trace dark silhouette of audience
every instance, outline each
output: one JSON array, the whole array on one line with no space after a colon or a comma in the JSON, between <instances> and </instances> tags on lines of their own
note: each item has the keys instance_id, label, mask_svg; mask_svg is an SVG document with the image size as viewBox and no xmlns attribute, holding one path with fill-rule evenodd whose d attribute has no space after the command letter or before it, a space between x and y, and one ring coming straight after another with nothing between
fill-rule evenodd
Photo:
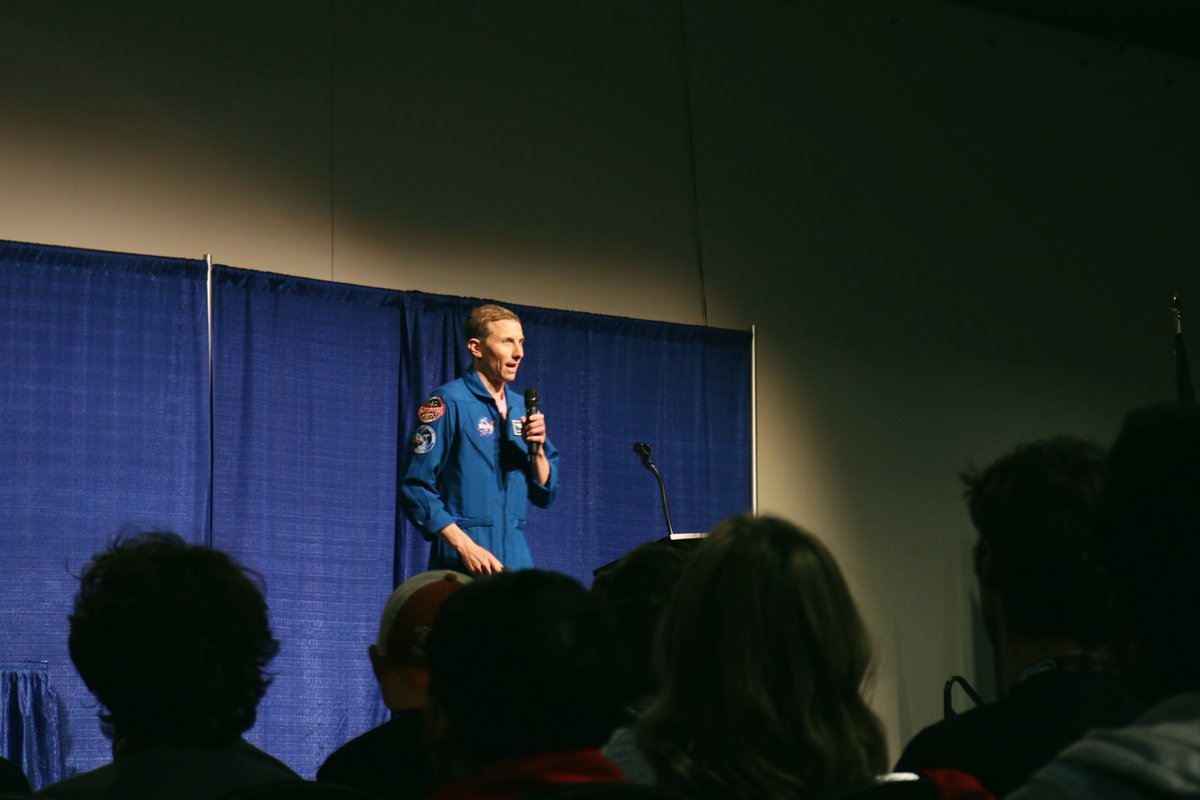
<instances>
[{"instance_id":1,"label":"dark silhouette of audience","mask_svg":"<svg viewBox=\"0 0 1200 800\"><path fill-rule=\"evenodd\" d=\"M975 565L986 629L996 651L997 670L1002 696L998 701L949 718L924 729L907 745L895 769L903 771L948 767L970 773L997 796L1014 790L1065 746L1080 738L1089 728L1127 724L1142 706L1120 683L1107 652L1109 594L1091 545L1103 483L1103 453L1097 446L1076 438L1058 437L1023 445L983 469L963 474L971 518L980 536L975 552Z\"/></svg>"},{"instance_id":2,"label":"dark silhouette of audience","mask_svg":"<svg viewBox=\"0 0 1200 800\"><path fill-rule=\"evenodd\" d=\"M18 795L30 792L30 785L23 771L17 764L0 757L0 795Z\"/></svg>"},{"instance_id":3,"label":"dark silhouette of audience","mask_svg":"<svg viewBox=\"0 0 1200 800\"><path fill-rule=\"evenodd\" d=\"M832 555L816 538L781 519L735 516L719 524L692 556L663 615L654 653L662 690L639 722L640 741L664 788L698 798L798 798L826 795L869 783L886 768L886 746L882 726L862 696L873 663L866 631L847 585Z\"/></svg>"},{"instance_id":4,"label":"dark silhouette of audience","mask_svg":"<svg viewBox=\"0 0 1200 800\"><path fill-rule=\"evenodd\" d=\"M470 577L448 570L422 572L405 581L391 593L383 608L376 642L369 647L368 653L385 705L394 713L389 721L347 742L328 757L317 772L317 780L350 786L383 798L421 798L435 787L433 770L422 736L422 709L426 696L429 673L425 642L440 608L447 598L471 581Z\"/></svg>"},{"instance_id":5,"label":"dark silhouette of audience","mask_svg":"<svg viewBox=\"0 0 1200 800\"><path fill-rule=\"evenodd\" d=\"M907 786L881 781L887 758L883 727L864 699L873 666L867 632L837 561L818 539L783 519L738 515L725 520L691 553L658 542L635 548L597 578L592 593L566 575L531 568L472 580L446 571L422 573L398 586L383 608L377 640L367 650L392 720L348 742L329 756L312 784L243 739L270 681L266 669L278 650L257 578L228 555L162 531L121 538L87 563L70 618L69 653L81 677L99 702L101 727L112 740L113 763L43 788L39 794L60 800L230 800L254 792L278 800L298 795L463 800L686 797L703 800L990 797L1016 790L1018 800L1200 796L1200 640L1190 626L1200 606L1200 421L1195 412L1162 407L1131 413L1106 461L1094 445L1064 436L1025 445L965 479L971 518L977 529L976 571L987 630L996 652L1001 699L928 727L910 742L896 768L923 771L927 779ZM0 795L29 792L20 770L0 758Z\"/></svg>"},{"instance_id":6,"label":"dark silhouette of audience","mask_svg":"<svg viewBox=\"0 0 1200 800\"><path fill-rule=\"evenodd\" d=\"M63 800L126 797L210 798L256 785L301 779L287 766L244 741L240 735L254 723L258 703L270 682L265 670L278 648L268 623L267 605L258 586L229 555L204 546L189 544L173 533L155 532L123 538L92 558L83 571L70 619L69 654L83 681L101 704L101 727L112 740L113 762L46 787L38 793Z\"/></svg>"},{"instance_id":7,"label":"dark silhouette of audience","mask_svg":"<svg viewBox=\"0 0 1200 800\"><path fill-rule=\"evenodd\" d=\"M426 708L426 734L438 773L446 784L429 796L435 800L462 798L512 798L564 786L620 782L621 773L599 750L614 730L630 697L632 663L621 631L610 607L568 576L539 570L522 570L481 578L457 592L446 601L427 640L430 675Z\"/></svg>"},{"instance_id":8,"label":"dark silhouette of audience","mask_svg":"<svg viewBox=\"0 0 1200 800\"><path fill-rule=\"evenodd\" d=\"M1200 795L1200 642L1193 625L1200 612L1200 582L1196 577L1196 564L1200 562L1200 419L1195 412L1164 406L1137 410L1128 416L1108 458L1108 475L1097 528L1097 550L1115 586L1119 628L1124 635L1116 652L1129 685L1152 707L1134 723L1122 728L1095 730L1062 752L1012 797L1027 800L1087 798L1140 798Z\"/></svg>"},{"instance_id":9,"label":"dark silhouette of audience","mask_svg":"<svg viewBox=\"0 0 1200 800\"><path fill-rule=\"evenodd\" d=\"M687 547L668 541L654 541L637 546L595 576L592 587L593 592L611 604L631 646L634 666L633 700L627 708L627 719L615 732L603 749L604 754L618 766L628 781L646 785L655 784L655 774L638 746L633 723L650 704L658 690L659 683L652 664L653 643L662 610L671 594L693 548L689 539Z\"/></svg>"}]
</instances>

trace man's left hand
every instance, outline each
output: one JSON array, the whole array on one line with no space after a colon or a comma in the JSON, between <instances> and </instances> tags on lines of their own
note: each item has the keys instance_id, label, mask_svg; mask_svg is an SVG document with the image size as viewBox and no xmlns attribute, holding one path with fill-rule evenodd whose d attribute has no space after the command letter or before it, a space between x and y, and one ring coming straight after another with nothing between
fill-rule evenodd
<instances>
[{"instance_id":1,"label":"man's left hand","mask_svg":"<svg viewBox=\"0 0 1200 800\"><path fill-rule=\"evenodd\" d=\"M540 484L544 485L548 482L550 475L550 466L549 461L545 453L544 444L546 440L546 426L544 416L540 411L528 417L522 416L522 438L528 443L536 442L543 445L535 457L531 458L531 475Z\"/></svg>"},{"instance_id":2,"label":"man's left hand","mask_svg":"<svg viewBox=\"0 0 1200 800\"><path fill-rule=\"evenodd\" d=\"M546 437L546 427L544 414L538 412L529 417L522 416L522 438L528 443L535 442L544 444Z\"/></svg>"}]
</instances>

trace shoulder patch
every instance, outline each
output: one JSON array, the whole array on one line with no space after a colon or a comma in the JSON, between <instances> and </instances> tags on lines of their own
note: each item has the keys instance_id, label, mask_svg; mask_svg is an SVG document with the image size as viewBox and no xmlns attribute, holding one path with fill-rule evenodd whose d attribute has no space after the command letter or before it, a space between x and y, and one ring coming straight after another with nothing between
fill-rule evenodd
<instances>
[{"instance_id":1,"label":"shoulder patch","mask_svg":"<svg viewBox=\"0 0 1200 800\"><path fill-rule=\"evenodd\" d=\"M436 444L437 438L435 431L428 425L421 425L415 431L411 441L413 452L419 455L428 453L433 449Z\"/></svg>"},{"instance_id":2,"label":"shoulder patch","mask_svg":"<svg viewBox=\"0 0 1200 800\"><path fill-rule=\"evenodd\" d=\"M442 417L445 412L445 405L442 399L435 395L426 400L420 407L418 411L418 416L421 422L428 424Z\"/></svg>"}]
</instances>

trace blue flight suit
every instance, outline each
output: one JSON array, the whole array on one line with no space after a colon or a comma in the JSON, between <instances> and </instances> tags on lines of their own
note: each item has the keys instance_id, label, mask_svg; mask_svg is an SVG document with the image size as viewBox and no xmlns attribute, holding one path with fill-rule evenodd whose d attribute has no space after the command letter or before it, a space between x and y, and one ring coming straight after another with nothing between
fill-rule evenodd
<instances>
[{"instance_id":1,"label":"blue flight suit","mask_svg":"<svg viewBox=\"0 0 1200 800\"><path fill-rule=\"evenodd\" d=\"M545 508L554 500L558 479L558 452L548 440L542 445L550 463L550 474L545 486L529 475L530 459L527 443L520 437L520 417L525 414L524 397L506 385L507 419L501 419L496 404L474 369L468 369L465 375L436 389L418 410L418 425L411 438L401 491L404 515L431 543L428 569L466 570L456 550L436 533L455 521L474 542L488 550L509 570L534 566L524 535L528 501Z\"/></svg>"}]
</instances>

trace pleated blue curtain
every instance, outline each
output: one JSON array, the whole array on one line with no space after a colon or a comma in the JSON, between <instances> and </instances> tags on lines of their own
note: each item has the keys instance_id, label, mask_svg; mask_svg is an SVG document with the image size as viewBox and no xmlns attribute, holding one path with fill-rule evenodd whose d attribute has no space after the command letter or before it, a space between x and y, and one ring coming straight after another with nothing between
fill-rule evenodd
<instances>
[{"instance_id":1,"label":"pleated blue curtain","mask_svg":"<svg viewBox=\"0 0 1200 800\"><path fill-rule=\"evenodd\" d=\"M0 523L6 578L0 585L0 661L46 661L47 686L57 692L64 771L87 770L109 760L109 746L97 729L95 705L66 657L66 620L80 568L123 526L168 528L227 551L262 575L281 652L272 665L274 679L248 738L309 777L330 750L386 717L366 655L383 601L398 581L424 569L429 545L401 518L395 492L419 404L437 386L459 375L469 362L460 331L468 310L482 300L373 289L217 266L212 271L212 372L209 376L205 266L200 262L0 243L0 449ZM667 481L676 531L700 531L750 503L750 336L745 333L511 305L522 316L527 349L516 387L538 386L552 439L562 452L562 484L551 509L531 509L527 532L536 563L590 581L591 569L664 532L656 484L632 451L633 441L648 441Z\"/></svg>"},{"instance_id":2,"label":"pleated blue curtain","mask_svg":"<svg viewBox=\"0 0 1200 800\"><path fill-rule=\"evenodd\" d=\"M406 292L399 295L402 350L404 354L400 367L397 398L399 413L397 428L400 437L396 453L398 476L402 476L409 449L409 438L417 425L417 410L421 403L436 387L459 376L468 360L461 331L468 310L480 302L464 298ZM397 515L395 574L398 581L424 570L427 565L429 546L418 531L406 521L401 513ZM391 488L398 497L400 487L396 484Z\"/></svg>"},{"instance_id":3,"label":"pleated blue curtain","mask_svg":"<svg viewBox=\"0 0 1200 800\"><path fill-rule=\"evenodd\" d=\"M0 660L46 662L46 675L60 702L62 741L46 748L60 747L68 770L88 769L110 759L109 744L99 732L95 704L67 658L66 619L82 566L124 526L171 528L198 541L205 535L209 474L207 352L204 263L193 261L0 242L0 527L3 579L0 583ZM54 768L24 763L32 779L54 775Z\"/></svg>"},{"instance_id":4,"label":"pleated blue curtain","mask_svg":"<svg viewBox=\"0 0 1200 800\"><path fill-rule=\"evenodd\" d=\"M0 739L4 752L13 756L11 760L21 766L32 786L40 787L61 779L64 775L64 765L59 724L59 703L48 673L48 664L26 663L0 664Z\"/></svg>"},{"instance_id":5,"label":"pleated blue curtain","mask_svg":"<svg viewBox=\"0 0 1200 800\"><path fill-rule=\"evenodd\" d=\"M750 333L530 308L522 310L527 339L535 337L529 351L530 367L545 376L544 408L558 420L552 431L555 443L579 463L547 516L547 524L530 529L530 544L546 566L578 575L615 558L637 543L665 536L658 485L631 448L635 441L647 441L666 484L674 531L705 531L725 516L750 508Z\"/></svg>"},{"instance_id":6,"label":"pleated blue curtain","mask_svg":"<svg viewBox=\"0 0 1200 800\"><path fill-rule=\"evenodd\" d=\"M394 585L397 377L401 356L396 293L215 266L213 273L213 376L214 458L213 545L233 554L264 576L273 629L282 646L271 668L275 677L248 738L310 777L330 750L382 720L385 712L365 651L375 637L379 611Z\"/></svg>"},{"instance_id":7,"label":"pleated blue curtain","mask_svg":"<svg viewBox=\"0 0 1200 800\"><path fill-rule=\"evenodd\" d=\"M536 375L551 437L562 452L565 477L555 504L529 526L530 545L540 565L588 579L594 567L609 562L636 544L666 535L657 483L632 450L634 441L648 442L666 485L676 532L705 532L723 517L750 507L750 333L532 308L519 308L527 341L526 379Z\"/></svg>"}]
</instances>

